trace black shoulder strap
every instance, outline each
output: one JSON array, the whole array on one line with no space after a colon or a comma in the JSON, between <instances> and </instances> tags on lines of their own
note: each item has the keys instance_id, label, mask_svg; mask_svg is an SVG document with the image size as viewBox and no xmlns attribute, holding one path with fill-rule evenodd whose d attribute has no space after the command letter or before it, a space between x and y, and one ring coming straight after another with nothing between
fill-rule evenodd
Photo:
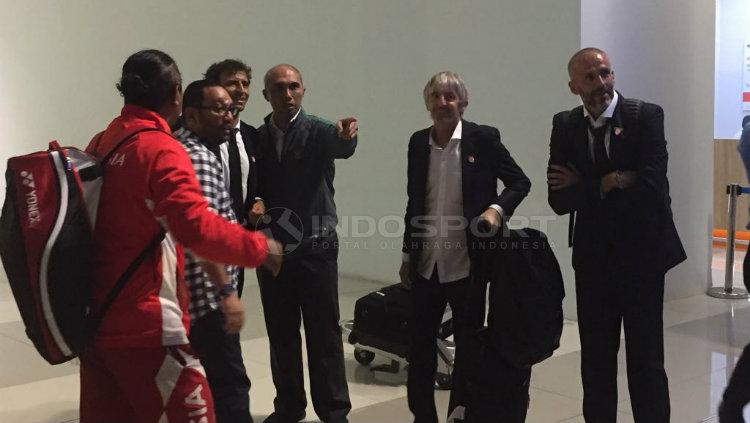
<instances>
[{"instance_id":1,"label":"black shoulder strap","mask_svg":"<svg viewBox=\"0 0 750 423\"><path fill-rule=\"evenodd\" d=\"M103 171L102 165L108 161L113 154L129 140L139 133L153 131L158 131L165 132L157 128L141 128L130 134L117 143L113 149L100 159L96 159L99 166L90 166L80 170L78 172L82 180L87 181L92 180L102 175ZM96 145L94 149L98 149L102 136L104 132L100 132L96 137L95 141Z\"/></svg>"},{"instance_id":2,"label":"black shoulder strap","mask_svg":"<svg viewBox=\"0 0 750 423\"><path fill-rule=\"evenodd\" d=\"M114 153L126 143L126 142L142 132L149 132L154 131L165 132L159 128L151 127L141 128L128 135L116 144L114 148L109 151L98 163L106 163Z\"/></svg>"},{"instance_id":3,"label":"black shoulder strap","mask_svg":"<svg viewBox=\"0 0 750 423\"><path fill-rule=\"evenodd\" d=\"M568 238L568 247L572 247L573 245L573 241L575 225L576 216L576 212L574 210L569 213Z\"/></svg>"},{"instance_id":4,"label":"black shoulder strap","mask_svg":"<svg viewBox=\"0 0 750 423\"><path fill-rule=\"evenodd\" d=\"M107 311L123 289L126 284L133 274L143 262L148 254L154 250L159 245L166 235L162 228L149 243L129 265L118 279L100 307L96 310L92 310L88 322L88 334L93 335L97 329ZM157 128L142 128L132 133L116 144L116 146L101 159L99 163L104 163L127 141L131 139L136 135L142 132L153 131L163 131Z\"/></svg>"},{"instance_id":5,"label":"black shoulder strap","mask_svg":"<svg viewBox=\"0 0 750 423\"><path fill-rule=\"evenodd\" d=\"M161 242L165 236L165 232L161 230L130 264L120 276L100 307L96 310L92 311L88 319L88 332L90 336L95 333L104 316L112 304L116 299L134 273L143 262L148 254L154 250Z\"/></svg>"},{"instance_id":6,"label":"black shoulder strap","mask_svg":"<svg viewBox=\"0 0 750 423\"><path fill-rule=\"evenodd\" d=\"M575 227L576 218L577 216L575 210L572 210L568 215L569 219L568 232L568 247L573 247L573 242ZM570 127L570 122L574 116L578 113L582 113L583 106L578 106L575 108L570 110L565 119L566 127L569 131Z\"/></svg>"},{"instance_id":7,"label":"black shoulder strap","mask_svg":"<svg viewBox=\"0 0 750 423\"><path fill-rule=\"evenodd\" d=\"M637 126L639 121L642 107L643 101L636 99L628 99L623 99L622 108L623 111L622 116L624 121L623 124L627 127L631 125Z\"/></svg>"}]
</instances>

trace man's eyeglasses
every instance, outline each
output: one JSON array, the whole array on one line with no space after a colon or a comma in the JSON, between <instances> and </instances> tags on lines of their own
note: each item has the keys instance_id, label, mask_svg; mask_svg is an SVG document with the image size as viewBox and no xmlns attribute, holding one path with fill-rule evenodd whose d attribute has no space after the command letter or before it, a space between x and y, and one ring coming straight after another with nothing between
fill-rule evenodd
<instances>
[{"instance_id":1,"label":"man's eyeglasses","mask_svg":"<svg viewBox=\"0 0 750 423\"><path fill-rule=\"evenodd\" d=\"M200 105L202 106L194 106L195 108L200 109L210 110L219 115L224 115L229 116L233 118L237 117L239 115L239 111L235 106L226 107L210 106L206 106Z\"/></svg>"}]
</instances>

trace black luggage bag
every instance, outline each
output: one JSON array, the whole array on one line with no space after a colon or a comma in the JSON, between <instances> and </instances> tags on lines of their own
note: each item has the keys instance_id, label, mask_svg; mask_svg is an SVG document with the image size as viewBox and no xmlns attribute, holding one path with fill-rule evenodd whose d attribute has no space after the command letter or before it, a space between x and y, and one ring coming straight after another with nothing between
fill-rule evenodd
<instances>
[{"instance_id":1,"label":"black luggage bag","mask_svg":"<svg viewBox=\"0 0 750 423\"><path fill-rule=\"evenodd\" d=\"M413 311L410 291L399 284L394 284L363 296L355 304L354 320L342 323L342 329L349 331L348 342L355 346L354 357L361 365L369 365L377 354L390 359L392 364L373 367L372 369L393 373L398 372L400 365L408 362L410 339L409 321ZM451 376L454 362L455 344L447 338L453 334L451 307L446 308L436 341L438 348L438 368L435 379L438 388L449 389L451 385Z\"/></svg>"},{"instance_id":2,"label":"black luggage bag","mask_svg":"<svg viewBox=\"0 0 750 423\"><path fill-rule=\"evenodd\" d=\"M409 331L408 322L412 312L412 305L409 291L399 284L395 284L370 293L359 299L355 302L354 324L350 342L365 345L406 358L408 354L409 338Z\"/></svg>"},{"instance_id":3,"label":"black luggage bag","mask_svg":"<svg viewBox=\"0 0 750 423\"><path fill-rule=\"evenodd\" d=\"M488 325L473 336L468 350L467 385L466 403L458 406L448 423L524 423L529 402L529 391L531 370L532 366L550 357L559 346L563 327L562 302L565 294L562 273L549 241L544 233L529 228L518 230L506 230L502 235L490 240L493 244L477 258L476 276L490 283Z\"/></svg>"}]
</instances>

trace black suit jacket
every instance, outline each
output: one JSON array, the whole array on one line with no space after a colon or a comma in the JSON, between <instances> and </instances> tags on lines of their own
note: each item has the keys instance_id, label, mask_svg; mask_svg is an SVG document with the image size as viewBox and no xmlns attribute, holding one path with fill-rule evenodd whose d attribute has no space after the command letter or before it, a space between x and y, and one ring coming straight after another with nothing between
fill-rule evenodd
<instances>
[{"instance_id":1,"label":"black suit jacket","mask_svg":"<svg viewBox=\"0 0 750 423\"><path fill-rule=\"evenodd\" d=\"M548 203L558 215L575 213L575 230L573 240L573 264L576 270L585 269L587 265L596 266L604 262L611 252L633 270L664 272L684 260L686 256L673 221L667 174L668 155L664 133L664 114L662 108L655 104L642 102L640 108L635 107L636 102L620 96L610 124L610 159L614 169L622 171L636 171L637 179L633 186L620 190L615 188L603 197L600 193L601 175L597 173L589 154L587 125L582 106L554 115L551 138L549 164L574 165L582 174L583 182L559 191L548 190Z\"/></svg>"},{"instance_id":2,"label":"black suit jacket","mask_svg":"<svg viewBox=\"0 0 750 423\"><path fill-rule=\"evenodd\" d=\"M500 133L496 128L477 124L463 120L462 125L461 154L463 213L467 222L474 222L492 203L502 207L506 218L512 215L515 209L530 190L531 182L513 159L501 141ZM430 154L429 136L432 128L427 128L414 133L410 138L408 150L407 191L408 198L405 217L404 252L409 253L411 271L414 275L424 240L420 236L426 229L419 223L419 219L426 214L426 192ZM478 239L472 231L474 224L467 227L467 239L470 257L474 257ZM497 182L498 178L504 183L504 189L497 195Z\"/></svg>"},{"instance_id":3,"label":"black suit jacket","mask_svg":"<svg viewBox=\"0 0 750 423\"><path fill-rule=\"evenodd\" d=\"M243 202L245 208L243 216L246 218L248 212L258 194L257 180L258 176L257 167L256 146L259 139L259 133L256 128L240 120L240 132L249 163L249 167L247 179L247 192ZM240 220L246 220L244 218Z\"/></svg>"}]
</instances>

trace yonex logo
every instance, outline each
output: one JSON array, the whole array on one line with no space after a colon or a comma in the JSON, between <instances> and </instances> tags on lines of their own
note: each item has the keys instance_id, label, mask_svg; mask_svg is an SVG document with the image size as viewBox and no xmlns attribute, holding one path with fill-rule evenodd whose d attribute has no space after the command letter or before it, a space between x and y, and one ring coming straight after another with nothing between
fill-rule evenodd
<instances>
[{"instance_id":1,"label":"yonex logo","mask_svg":"<svg viewBox=\"0 0 750 423\"><path fill-rule=\"evenodd\" d=\"M20 175L22 178L22 183L23 185L31 188L35 188L34 178L32 173L27 171L22 171L21 170Z\"/></svg>"},{"instance_id":2,"label":"yonex logo","mask_svg":"<svg viewBox=\"0 0 750 423\"><path fill-rule=\"evenodd\" d=\"M30 188L30 190L25 193L25 201L27 216L28 226L33 227L41 222L41 216L38 201L38 197L35 188L34 178L32 173L28 171L21 171L20 175L22 179L21 182L23 186Z\"/></svg>"}]
</instances>

